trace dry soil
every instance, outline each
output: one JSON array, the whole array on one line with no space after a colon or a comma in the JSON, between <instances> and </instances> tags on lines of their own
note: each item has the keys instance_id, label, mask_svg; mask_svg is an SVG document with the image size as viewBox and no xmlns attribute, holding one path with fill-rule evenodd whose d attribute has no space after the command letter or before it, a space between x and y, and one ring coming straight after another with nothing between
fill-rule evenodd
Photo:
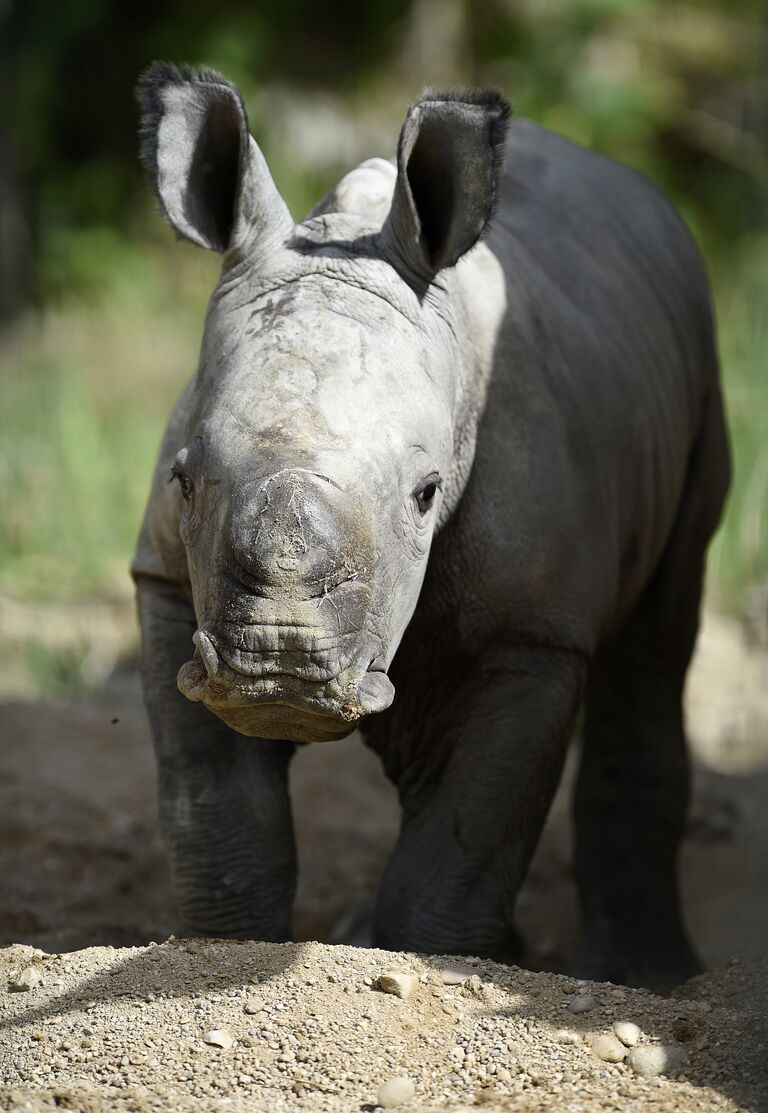
<instances>
[{"instance_id":1,"label":"dry soil","mask_svg":"<svg viewBox=\"0 0 768 1113\"><path fill-rule=\"evenodd\" d=\"M577 985L561 973L535 973L478 961L460 985L444 985L439 972L450 961L313 943L289 945L166 940L176 926L155 820L154 770L143 710L133 674L117 674L101 694L77 703L0 703L0 944L10 944L0 954L0 1110L132 1110L372 1110L382 1081L404 1074L416 1087L409 1109L464 1108L479 1104L511 1110L768 1110L768 966L768 664L733 624L708 620L688 691L688 716L696 762L694 802L682 862L686 914L699 951L713 970L667 999L615 987ZM355 740L303 750L295 764L293 784L301 867L295 937L347 944L365 942L371 897L397 830L397 804L373 757ZM529 966L567 972L579 945L579 922L572 880L567 800L570 769L518 905ZM622 1018L639 1024L641 1045L669 1047L668 1074L645 1079L626 1060L612 1064L596 1057L591 1041ZM418 989L404 1001L374 988L378 975L392 969L416 973ZM32 990L11 989L29 965L43 978ZM575 994L592 994L595 1008L577 1015L568 1011ZM227 1048L204 1042L209 1031L224 1030L235 1042Z\"/></svg>"}]
</instances>

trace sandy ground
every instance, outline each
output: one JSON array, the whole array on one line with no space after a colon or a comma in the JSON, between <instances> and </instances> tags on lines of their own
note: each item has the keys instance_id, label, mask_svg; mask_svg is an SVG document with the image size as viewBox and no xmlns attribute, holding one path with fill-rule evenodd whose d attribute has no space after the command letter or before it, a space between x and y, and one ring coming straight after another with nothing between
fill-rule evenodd
<instances>
[{"instance_id":1,"label":"sandy ground","mask_svg":"<svg viewBox=\"0 0 768 1113\"><path fill-rule=\"evenodd\" d=\"M393 964L433 977L423 961L363 950L197 943L126 951L80 949L87 947L130 947L166 939L176 926L156 824L153 762L135 675L118 672L99 696L69 704L0 703L0 942L73 953L50 959L15 946L1 952L0 995L29 961L45 969L42 987L1 997L11 1037L0 1036L0 1109L191 1109L218 1102L228 1109L359 1109L376 1100L376 1085L386 1074L409 1073L417 1084L414 1108L479 1101L514 1109L768 1109L759 1078L768 1079L768 1031L759 1009L766 1000L765 963L768 945L768 668L766 655L746 645L739 627L714 617L707 622L689 687L688 716L696 760L695 793L682 864L686 915L698 949L708 966L723 965L733 954L752 956L692 984L676 1004L627 991L627 1010L604 987L593 992L600 1005L585 1019L568 1015L563 979L485 965L478 975L489 991L445 988L461 1017L449 1016L425 981L414 1000L400 1001L369 989L364 979ZM304 749L295 762L293 785L301 870L295 922L296 939L364 943L371 896L397 829L397 803L373 756L356 740ZM566 972L579 941L579 922L571 876L567 789L571 770L555 805L518 906L529 966ZM589 1048L593 1032L607 1030L620 1013L641 1025L644 1041L668 1042L685 1056L685 1080L642 1079L627 1064L602 1064ZM268 1009L290 1020L283 1028L312 1045L328 1085L296 1091L265 1036L243 1014L243 1000L254 985L270 987ZM509 1081L453 1064L451 1048L462 1040L477 1041L476 1062L487 1067L494 1040L517 1050L505 1052ZM200 1011L212 1028L229 1027L239 1040L233 1049L214 1049L201 1042ZM94 1015L110 1040L79 1046ZM366 1001L377 1005L377 1021L358 1016ZM570 1020L577 1042L557 1034ZM135 1042L150 1041L148 1051L133 1052ZM154 990L151 972L165 972Z\"/></svg>"},{"instance_id":2,"label":"sandy ground","mask_svg":"<svg viewBox=\"0 0 768 1113\"><path fill-rule=\"evenodd\" d=\"M173 939L158 946L127 949L97 948L54 956L16 945L0 953L0 1109L21 1112L66 1109L94 1113L161 1110L363 1111L398 1104L379 1088L399 1077L406 1110L487 1108L491 1110L566 1111L626 1110L724 1113L768 1109L768 1077L766 1070L768 963L736 964L689 983L678 996L667 998L472 960L456 971L456 961L313 943L278 945ZM379 976L393 972L410 975L411 993L404 999L378 989ZM637 1046L629 1049L612 1035L615 1022L635 1023ZM29 965L41 981L29 991L8 990L30 976ZM666 1072L646 1077L660 1055Z\"/></svg>"}]
</instances>

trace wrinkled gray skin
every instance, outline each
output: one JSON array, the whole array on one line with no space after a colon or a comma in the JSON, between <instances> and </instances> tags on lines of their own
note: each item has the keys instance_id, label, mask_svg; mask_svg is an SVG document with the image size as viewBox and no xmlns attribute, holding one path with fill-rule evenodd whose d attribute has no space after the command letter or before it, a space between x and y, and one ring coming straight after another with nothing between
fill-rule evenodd
<instances>
[{"instance_id":1,"label":"wrinkled gray skin","mask_svg":"<svg viewBox=\"0 0 768 1113\"><path fill-rule=\"evenodd\" d=\"M399 790L404 815L399 840L382 882L374 922L374 943L393 949L515 957L514 903L556 786L579 707L585 708L583 751L575 803L576 866L585 920L584 973L629 983L669 986L698 967L679 914L675 861L685 819L689 777L680 698L696 634L705 550L720 515L730 473L710 306L700 260L678 217L645 179L523 120L510 123L502 169L506 108L496 95L426 95L411 108L401 135L397 166L374 158L353 172L296 227L251 137L239 93L220 76L156 64L142 78L144 161L166 216L182 237L222 253L222 272L208 309L199 369L177 406L165 436L134 566L143 635L143 674L159 762L161 819L184 925L198 933L288 939L296 866L286 779L293 744L339 738L360 725Z\"/></svg>"}]
</instances>

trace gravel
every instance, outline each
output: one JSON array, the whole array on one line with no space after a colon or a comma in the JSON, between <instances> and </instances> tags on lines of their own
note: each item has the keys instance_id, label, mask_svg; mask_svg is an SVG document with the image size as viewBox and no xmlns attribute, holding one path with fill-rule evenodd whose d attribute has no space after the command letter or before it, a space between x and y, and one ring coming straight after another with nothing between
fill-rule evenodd
<instances>
[{"instance_id":1,"label":"gravel","mask_svg":"<svg viewBox=\"0 0 768 1113\"><path fill-rule=\"evenodd\" d=\"M634 1047L639 1041L641 1034L639 1027L635 1024L631 1022L620 1020L616 1020L613 1025L613 1031L616 1037L628 1048Z\"/></svg>"},{"instance_id":2,"label":"gravel","mask_svg":"<svg viewBox=\"0 0 768 1113\"><path fill-rule=\"evenodd\" d=\"M15 977L10 980L9 987L13 992L28 992L33 990L42 983L43 979L40 969L36 966L27 966Z\"/></svg>"},{"instance_id":3,"label":"gravel","mask_svg":"<svg viewBox=\"0 0 768 1113\"><path fill-rule=\"evenodd\" d=\"M623 1061L627 1053L627 1049L621 1041L614 1035L610 1033L601 1033L594 1037L591 1044L593 1052L597 1058L603 1061L611 1063L617 1063Z\"/></svg>"},{"instance_id":4,"label":"gravel","mask_svg":"<svg viewBox=\"0 0 768 1113\"><path fill-rule=\"evenodd\" d=\"M474 967L452 965L441 968L438 972L439 977L444 985L461 985L472 977L477 975Z\"/></svg>"},{"instance_id":5,"label":"gravel","mask_svg":"<svg viewBox=\"0 0 768 1113\"><path fill-rule=\"evenodd\" d=\"M683 1056L679 1048L673 1046L655 1045L634 1047L629 1054L627 1060L630 1067L638 1074L646 1078L652 1078L662 1074L673 1074L680 1070Z\"/></svg>"},{"instance_id":6,"label":"gravel","mask_svg":"<svg viewBox=\"0 0 768 1113\"><path fill-rule=\"evenodd\" d=\"M581 982L575 995L572 980L477 960L465 981L445 984L444 971L460 964L456 957L437 958L311 943L283 944L171 938L163 944L124 949L96 948L53 956L18 944L0 951L0 1111L51 1113L63 1109L100 1113L332 1113L400 1104L410 1112L485 1108L491 1111L587 1113L731 1113L768 1108L764 1053L768 962L743 962L694 980L672 997ZM382 973L414 978L411 994L402 998L377 988ZM611 1027L629 1015L637 1020L638 1044L628 1052ZM29 966L40 970L43 980L25 993L10 990ZM564 1003L589 994L596 1004L588 1012L568 1013ZM687 1034L684 1046L674 1032Z\"/></svg>"},{"instance_id":7,"label":"gravel","mask_svg":"<svg viewBox=\"0 0 768 1113\"><path fill-rule=\"evenodd\" d=\"M385 1108L397 1107L411 1102L415 1095L415 1087L413 1082L410 1078L403 1076L396 1076L381 1083L377 1090L377 1104Z\"/></svg>"},{"instance_id":8,"label":"gravel","mask_svg":"<svg viewBox=\"0 0 768 1113\"><path fill-rule=\"evenodd\" d=\"M394 972L386 972L378 976L377 983L378 988L384 992L405 999L410 997L418 985L418 978L415 974Z\"/></svg>"},{"instance_id":9,"label":"gravel","mask_svg":"<svg viewBox=\"0 0 768 1113\"><path fill-rule=\"evenodd\" d=\"M204 1043L228 1050L234 1046L236 1042L235 1038L229 1031L222 1029L213 1029L204 1033L202 1037Z\"/></svg>"},{"instance_id":10,"label":"gravel","mask_svg":"<svg viewBox=\"0 0 768 1113\"><path fill-rule=\"evenodd\" d=\"M595 1008L596 1004L595 998L589 994L579 994L572 998L568 1006L568 1011L574 1014L588 1013Z\"/></svg>"}]
</instances>

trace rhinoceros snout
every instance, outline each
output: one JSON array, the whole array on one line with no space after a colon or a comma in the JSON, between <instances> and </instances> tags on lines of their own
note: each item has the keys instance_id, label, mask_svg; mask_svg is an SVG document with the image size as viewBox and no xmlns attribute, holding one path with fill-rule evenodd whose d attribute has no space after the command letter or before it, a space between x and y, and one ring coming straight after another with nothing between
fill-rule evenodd
<instances>
[{"instance_id":1,"label":"rhinoceros snout","mask_svg":"<svg viewBox=\"0 0 768 1113\"><path fill-rule=\"evenodd\" d=\"M384 711L394 699L394 687L385 672L382 655L371 658L371 640L358 637L358 631L341 636L338 645L324 645L324 627L302 623L297 626L268 624L237 628L223 622L217 627L199 628L192 637L197 651L178 671L177 687L192 702L201 702L236 730L245 735L305 742L345 737L362 717ZM302 607L318 609L325 600L306 601ZM339 590L360 593L362 585L345 585ZM273 601L264 598L257 605L272 606Z\"/></svg>"},{"instance_id":2,"label":"rhinoceros snout","mask_svg":"<svg viewBox=\"0 0 768 1113\"><path fill-rule=\"evenodd\" d=\"M258 591L289 590L299 599L326 594L340 583L365 573L370 565L370 533L354 499L328 477L304 469L297 468L282 470L264 480L233 524L233 552L236 563L245 575L245 582Z\"/></svg>"}]
</instances>

